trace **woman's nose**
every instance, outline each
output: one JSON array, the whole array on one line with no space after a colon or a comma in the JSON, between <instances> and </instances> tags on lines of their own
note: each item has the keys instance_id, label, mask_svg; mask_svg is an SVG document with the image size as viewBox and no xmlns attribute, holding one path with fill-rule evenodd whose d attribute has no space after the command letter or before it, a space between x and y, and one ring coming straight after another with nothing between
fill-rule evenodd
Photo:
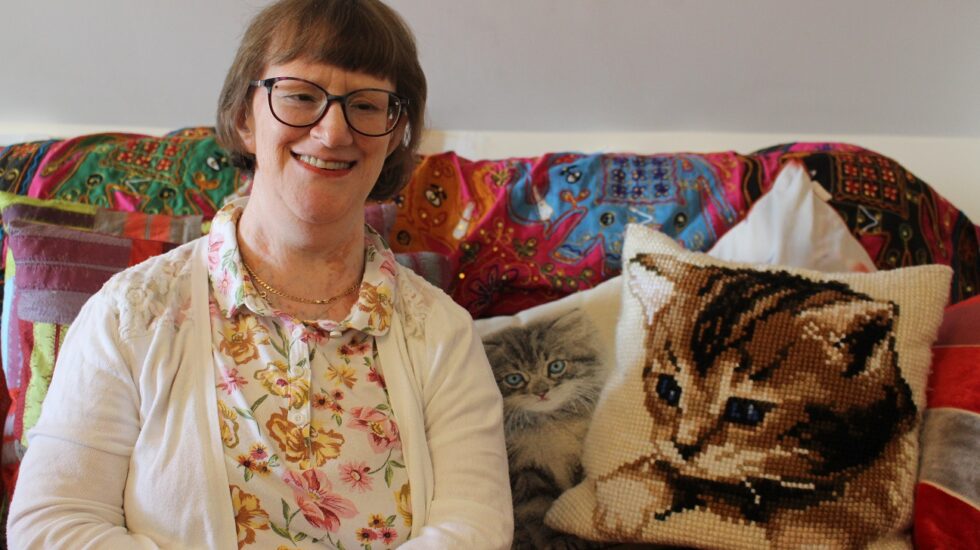
<instances>
[{"instance_id":1,"label":"woman's nose","mask_svg":"<svg viewBox=\"0 0 980 550\"><path fill-rule=\"evenodd\" d=\"M328 106L325 114L310 130L312 137L327 147L337 147L349 145L353 143L353 132L349 127L343 112L343 106L338 102L332 102Z\"/></svg>"}]
</instances>

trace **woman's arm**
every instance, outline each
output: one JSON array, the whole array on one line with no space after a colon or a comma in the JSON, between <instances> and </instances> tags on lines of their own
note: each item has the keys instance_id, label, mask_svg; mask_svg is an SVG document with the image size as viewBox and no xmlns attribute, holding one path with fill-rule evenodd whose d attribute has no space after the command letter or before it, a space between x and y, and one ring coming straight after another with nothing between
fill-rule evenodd
<instances>
[{"instance_id":1,"label":"woman's arm","mask_svg":"<svg viewBox=\"0 0 980 550\"><path fill-rule=\"evenodd\" d=\"M434 307L426 321L426 337L430 360L423 390L425 425L433 469L434 493L426 523L416 538L408 542L403 548L464 548L468 550L510 548L513 531L513 513L502 419L502 400L479 337L475 333L471 317L461 308L452 304L446 308Z\"/></svg>"},{"instance_id":2,"label":"woman's arm","mask_svg":"<svg viewBox=\"0 0 980 550\"><path fill-rule=\"evenodd\" d=\"M8 520L7 535L10 548L112 548L158 548L148 537L130 534L125 527L123 498L133 446L139 434L138 392L120 344L117 316L97 295L84 307L68 332L59 354L56 368L37 426L29 433L29 447L21 465Z\"/></svg>"}]
</instances>

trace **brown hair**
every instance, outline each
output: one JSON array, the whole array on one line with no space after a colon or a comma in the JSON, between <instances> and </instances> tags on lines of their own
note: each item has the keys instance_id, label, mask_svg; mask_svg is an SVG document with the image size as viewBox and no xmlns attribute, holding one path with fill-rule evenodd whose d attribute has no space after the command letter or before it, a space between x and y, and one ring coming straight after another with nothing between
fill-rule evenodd
<instances>
[{"instance_id":1,"label":"brown hair","mask_svg":"<svg viewBox=\"0 0 980 550\"><path fill-rule=\"evenodd\" d=\"M408 124L404 141L386 158L380 175L370 195L370 199L381 200L391 198L406 184L415 166L415 156L422 134L427 87L412 33L401 17L393 10L378 0L280 0L263 9L252 21L245 33L235 58L226 77L219 101L216 128L218 142L230 152L232 164L240 168L254 172L256 158L246 150L237 129L250 111L251 81L262 77L261 72L267 65L284 63L300 58L389 79L395 84L397 94L409 99L406 114Z\"/></svg>"}]
</instances>

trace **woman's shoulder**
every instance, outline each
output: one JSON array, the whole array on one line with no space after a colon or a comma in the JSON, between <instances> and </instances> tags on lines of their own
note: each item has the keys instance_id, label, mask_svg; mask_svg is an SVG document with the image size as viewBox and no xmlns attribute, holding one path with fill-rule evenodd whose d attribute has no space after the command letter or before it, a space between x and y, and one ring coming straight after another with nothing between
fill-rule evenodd
<instances>
[{"instance_id":1,"label":"woman's shoulder","mask_svg":"<svg viewBox=\"0 0 980 550\"><path fill-rule=\"evenodd\" d=\"M200 257L198 250L200 239L185 244L165 253L148 259L113 276L92 299L107 306L119 316L120 328L124 330L136 328L149 329L158 319L171 318L177 321L184 319L189 308L191 292L191 277L196 259Z\"/></svg>"},{"instance_id":2,"label":"woman's shoulder","mask_svg":"<svg viewBox=\"0 0 980 550\"><path fill-rule=\"evenodd\" d=\"M464 327L472 324L472 318L468 312L440 288L434 285L407 267L399 265L397 273L399 313L404 317L407 332L411 335L418 336L424 335L426 326L438 326L442 333L448 327Z\"/></svg>"}]
</instances>

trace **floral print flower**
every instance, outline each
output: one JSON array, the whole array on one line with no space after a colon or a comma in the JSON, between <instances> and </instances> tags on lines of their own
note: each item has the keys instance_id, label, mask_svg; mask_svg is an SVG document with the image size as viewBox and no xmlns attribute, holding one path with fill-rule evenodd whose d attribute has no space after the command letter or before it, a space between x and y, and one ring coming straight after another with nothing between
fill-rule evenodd
<instances>
[{"instance_id":1,"label":"floral print flower","mask_svg":"<svg viewBox=\"0 0 980 550\"><path fill-rule=\"evenodd\" d=\"M259 499L255 496L244 491L236 485L232 485L230 488L238 538L238 548L242 549L245 545L254 543L256 538L256 530L269 530L269 514L262 509Z\"/></svg>"},{"instance_id":2,"label":"floral print flower","mask_svg":"<svg viewBox=\"0 0 980 550\"><path fill-rule=\"evenodd\" d=\"M368 528L359 528L356 533L357 540L362 543L369 543L378 539L379 538L379 534L373 530Z\"/></svg>"},{"instance_id":3,"label":"floral print flower","mask_svg":"<svg viewBox=\"0 0 980 550\"><path fill-rule=\"evenodd\" d=\"M382 285L375 285L365 282L362 286L360 299L357 304L359 309L369 314L369 325L379 331L384 331L389 327L393 303L390 289L386 286Z\"/></svg>"},{"instance_id":4,"label":"floral print flower","mask_svg":"<svg viewBox=\"0 0 980 550\"><path fill-rule=\"evenodd\" d=\"M327 379L333 381L335 385L340 385L342 384L348 388L352 388L357 381L356 373L355 370L348 365L331 365L327 370L326 375Z\"/></svg>"},{"instance_id":5,"label":"floral print flower","mask_svg":"<svg viewBox=\"0 0 980 550\"><path fill-rule=\"evenodd\" d=\"M260 443L255 443L251 446L249 456L254 460L258 461L267 460L269 457L268 450L264 444Z\"/></svg>"},{"instance_id":6,"label":"floral print flower","mask_svg":"<svg viewBox=\"0 0 980 550\"><path fill-rule=\"evenodd\" d=\"M336 422L338 426L342 426L344 409L339 402L333 395L321 392L311 396L311 404L314 409L330 411L332 419ZM343 395L341 391L340 395Z\"/></svg>"},{"instance_id":7,"label":"floral print flower","mask_svg":"<svg viewBox=\"0 0 980 550\"><path fill-rule=\"evenodd\" d=\"M389 254L385 254L385 257L378 269L392 278L396 277L396 269L397 263L393 255Z\"/></svg>"},{"instance_id":8,"label":"floral print flower","mask_svg":"<svg viewBox=\"0 0 980 550\"><path fill-rule=\"evenodd\" d=\"M308 436L303 429L289 421L287 417L287 410L283 408L272 414L266 426L272 439L276 441L285 453L285 461L298 464L300 468L305 469L322 466L329 460L339 456L344 440L343 435L333 430L326 430L315 424L307 427ZM307 445L307 436L309 441L309 449Z\"/></svg>"},{"instance_id":9,"label":"floral print flower","mask_svg":"<svg viewBox=\"0 0 980 550\"><path fill-rule=\"evenodd\" d=\"M387 523L382 515L378 514L372 514L369 519L368 525L372 528L379 529L383 527L387 526Z\"/></svg>"},{"instance_id":10,"label":"floral print flower","mask_svg":"<svg viewBox=\"0 0 980 550\"><path fill-rule=\"evenodd\" d=\"M366 337L360 340L356 338L349 343L344 345L339 348L340 355L346 359L348 359L353 356L364 355L372 350L373 347L371 338Z\"/></svg>"},{"instance_id":11,"label":"floral print flower","mask_svg":"<svg viewBox=\"0 0 980 550\"><path fill-rule=\"evenodd\" d=\"M228 294L232 286L233 282L231 276L226 270L214 283L214 287L217 292L223 295Z\"/></svg>"},{"instance_id":12,"label":"floral print flower","mask_svg":"<svg viewBox=\"0 0 980 550\"><path fill-rule=\"evenodd\" d=\"M332 398L328 394L318 392L318 393L312 395L310 399L311 404L314 409L319 409L321 410L326 409L331 406L334 402Z\"/></svg>"},{"instance_id":13,"label":"floral print flower","mask_svg":"<svg viewBox=\"0 0 980 550\"><path fill-rule=\"evenodd\" d=\"M208 267L210 273L216 271L220 261L220 251L224 243L224 239L220 236L215 235L209 242L207 259L208 257Z\"/></svg>"},{"instance_id":14,"label":"floral print flower","mask_svg":"<svg viewBox=\"0 0 980 550\"><path fill-rule=\"evenodd\" d=\"M264 446L260 444L253 444L253 451L248 454L241 454L237 456L238 465L243 469L243 477L246 482L250 481L254 474L266 475L271 472L270 463L278 460L277 456L273 455L270 459L265 452ZM256 448L261 446L261 450Z\"/></svg>"},{"instance_id":15,"label":"floral print flower","mask_svg":"<svg viewBox=\"0 0 980 550\"><path fill-rule=\"evenodd\" d=\"M237 367L226 370L221 368L222 381L218 383L218 387L230 395L248 383L246 379L239 375Z\"/></svg>"},{"instance_id":16,"label":"floral print flower","mask_svg":"<svg viewBox=\"0 0 980 550\"><path fill-rule=\"evenodd\" d=\"M271 472L271 466L269 461L261 461L254 464L251 471L262 476L267 475Z\"/></svg>"},{"instance_id":17,"label":"floral print flower","mask_svg":"<svg viewBox=\"0 0 980 550\"><path fill-rule=\"evenodd\" d=\"M395 494L397 510L402 517L406 527L410 527L412 524L411 495L410 485L405 482Z\"/></svg>"},{"instance_id":18,"label":"floral print flower","mask_svg":"<svg viewBox=\"0 0 980 550\"><path fill-rule=\"evenodd\" d=\"M375 408L361 407L354 407L350 412L352 419L348 422L349 427L368 433L370 446L376 453L380 453L390 448L400 448L400 441L396 424L384 414Z\"/></svg>"},{"instance_id":19,"label":"floral print flower","mask_svg":"<svg viewBox=\"0 0 980 550\"><path fill-rule=\"evenodd\" d=\"M293 490L294 496L305 518L313 525L331 532L336 532L340 524L340 518L350 518L356 516L357 510L352 502L338 494L332 492L332 487L326 475L319 470L309 469L300 473L290 470L284 475L284 480Z\"/></svg>"},{"instance_id":20,"label":"floral print flower","mask_svg":"<svg viewBox=\"0 0 980 550\"><path fill-rule=\"evenodd\" d=\"M223 328L221 341L219 345L219 351L231 357L237 365L241 365L259 357L258 346L268 344L269 340L266 330L259 324L256 318L250 315L244 315L234 320Z\"/></svg>"},{"instance_id":21,"label":"floral print flower","mask_svg":"<svg viewBox=\"0 0 980 550\"><path fill-rule=\"evenodd\" d=\"M387 546L396 541L397 537L397 531L389 527L384 527L380 532L380 538Z\"/></svg>"},{"instance_id":22,"label":"floral print flower","mask_svg":"<svg viewBox=\"0 0 980 550\"><path fill-rule=\"evenodd\" d=\"M289 367L284 361L278 360L269 363L265 369L256 372L255 376L271 394L281 397L290 397L290 406L297 409L306 405L309 395L309 381L303 373L291 374Z\"/></svg>"},{"instance_id":23,"label":"floral print flower","mask_svg":"<svg viewBox=\"0 0 980 550\"><path fill-rule=\"evenodd\" d=\"M382 389L386 389L386 385L385 380L382 374L378 372L375 366L371 366L369 370L368 379L369 381L374 382Z\"/></svg>"},{"instance_id":24,"label":"floral print flower","mask_svg":"<svg viewBox=\"0 0 980 550\"><path fill-rule=\"evenodd\" d=\"M369 474L371 469L363 462L350 462L340 467L340 478L352 489L362 493L372 489L372 479Z\"/></svg>"},{"instance_id":25,"label":"floral print flower","mask_svg":"<svg viewBox=\"0 0 980 550\"><path fill-rule=\"evenodd\" d=\"M223 444L228 447L232 448L238 445L239 439L238 433L239 427L238 420L238 414L223 401L219 399L218 403L220 426L220 432Z\"/></svg>"}]
</instances>

